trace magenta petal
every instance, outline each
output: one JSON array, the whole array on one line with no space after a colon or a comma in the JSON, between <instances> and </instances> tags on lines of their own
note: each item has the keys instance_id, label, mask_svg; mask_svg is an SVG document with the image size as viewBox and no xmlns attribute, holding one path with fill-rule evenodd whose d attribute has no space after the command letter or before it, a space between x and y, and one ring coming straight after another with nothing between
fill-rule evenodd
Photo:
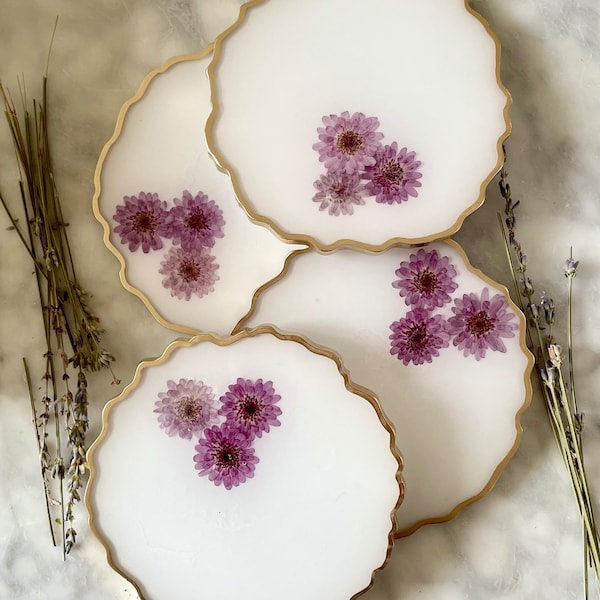
<instances>
[{"instance_id":1,"label":"magenta petal","mask_svg":"<svg viewBox=\"0 0 600 600\"><path fill-rule=\"evenodd\" d=\"M278 427L281 423L277 417L282 414L281 409L275 405L282 397L275 393L272 381L265 382L261 379L253 380L238 378L235 384L229 386L229 390L220 398L222 405L217 414L226 417L226 422L238 428L251 438L261 437L263 432L269 432L271 427Z\"/></svg>"},{"instance_id":2,"label":"magenta petal","mask_svg":"<svg viewBox=\"0 0 600 600\"><path fill-rule=\"evenodd\" d=\"M415 197L419 194L415 188L422 185L417 180L423 176L418 170L422 162L414 160L415 152L407 152L407 148L403 148L398 152L397 143L393 141L391 145L384 146L375 153L373 163L366 166L362 178L367 182L365 186L369 194L376 197L376 202L388 204L400 203L407 200L409 195Z\"/></svg>"},{"instance_id":3,"label":"magenta petal","mask_svg":"<svg viewBox=\"0 0 600 600\"><path fill-rule=\"evenodd\" d=\"M506 352L506 346L501 338L513 338L519 326L513 320L517 317L509 308L504 295L496 294L490 301L489 296L489 290L486 286L479 297L476 293L465 294L460 298L454 299L453 315L449 320L449 332L453 339L453 343L458 349L463 351L464 356L474 356L477 361L484 358L488 349L499 352Z\"/></svg>"}]
</instances>

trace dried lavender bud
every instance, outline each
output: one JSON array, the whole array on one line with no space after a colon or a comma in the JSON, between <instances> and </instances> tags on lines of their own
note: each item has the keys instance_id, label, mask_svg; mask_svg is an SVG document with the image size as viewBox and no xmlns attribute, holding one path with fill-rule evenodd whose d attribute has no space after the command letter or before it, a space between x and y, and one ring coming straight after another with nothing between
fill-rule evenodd
<instances>
[{"instance_id":1,"label":"dried lavender bud","mask_svg":"<svg viewBox=\"0 0 600 600\"><path fill-rule=\"evenodd\" d=\"M532 320L535 324L539 324L539 313L538 306L534 303L529 303L527 306L529 313L530 316Z\"/></svg>"},{"instance_id":2,"label":"dried lavender bud","mask_svg":"<svg viewBox=\"0 0 600 600\"><path fill-rule=\"evenodd\" d=\"M552 343L548 345L548 352L549 358L553 366L559 368L563 362L563 358L562 349L560 345Z\"/></svg>"},{"instance_id":3,"label":"dried lavender bud","mask_svg":"<svg viewBox=\"0 0 600 600\"><path fill-rule=\"evenodd\" d=\"M584 425L584 413L580 412L573 414L575 426L579 434L583 429Z\"/></svg>"},{"instance_id":4,"label":"dried lavender bud","mask_svg":"<svg viewBox=\"0 0 600 600\"><path fill-rule=\"evenodd\" d=\"M571 256L565 262L565 276L568 278L574 277L579 264L579 261L574 260Z\"/></svg>"},{"instance_id":5,"label":"dried lavender bud","mask_svg":"<svg viewBox=\"0 0 600 600\"><path fill-rule=\"evenodd\" d=\"M558 376L558 371L556 367L552 366L549 366L545 368L540 368L540 375L543 382L547 387L554 387Z\"/></svg>"},{"instance_id":6,"label":"dried lavender bud","mask_svg":"<svg viewBox=\"0 0 600 600\"><path fill-rule=\"evenodd\" d=\"M540 305L544 311L544 316L546 323L550 326L554 324L555 309L554 304L552 298L548 297L545 291L542 291L540 298Z\"/></svg>"},{"instance_id":7,"label":"dried lavender bud","mask_svg":"<svg viewBox=\"0 0 600 600\"><path fill-rule=\"evenodd\" d=\"M522 294L529 299L534 293L534 289L532 281L529 277L522 277L520 280Z\"/></svg>"}]
</instances>

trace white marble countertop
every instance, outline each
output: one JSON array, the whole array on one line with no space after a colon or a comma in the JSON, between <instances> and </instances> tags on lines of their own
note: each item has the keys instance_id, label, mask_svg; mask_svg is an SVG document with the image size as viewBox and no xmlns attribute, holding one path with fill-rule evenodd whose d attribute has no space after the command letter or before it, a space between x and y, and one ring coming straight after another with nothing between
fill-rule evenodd
<instances>
[{"instance_id":1,"label":"white marble countertop","mask_svg":"<svg viewBox=\"0 0 600 600\"><path fill-rule=\"evenodd\" d=\"M101 230L92 213L93 176L99 153L112 133L119 108L135 92L144 75L170 57L199 50L235 19L241 0L85 0L79 1L3 0L0 15L0 79L14 90L17 76L25 74L30 98L39 94L49 39L56 14L61 15L50 66L50 111L55 171L70 229L79 276L106 328L105 344L117 355L116 369L124 384L130 381L138 361L157 355L178 335L160 326L137 298L120 287L117 260L103 247ZM600 406L597 397L600 347L596 313L600 291L600 41L600 8L595 0L475 0L472 4L488 21L503 45L502 77L513 97L509 168L513 194L522 201L519 211L519 233L536 286L553 294L559 313L565 309L565 281L561 271L570 246L581 263L575 283L574 328L579 401L586 418L585 440L588 468L596 498L600 498ZM551 599L582 598L582 538L575 500L537 392L523 420L524 433L521 446L492 491L449 523L427 526L396 544L390 563L365 597L370 600ZM25 355L33 365L42 354L43 340L35 284L28 259L15 236L6 231L8 220L0 213L2 259L0 274L0 599L122 600L138 598L133 587L108 567L103 549L87 528L84 508L77 513L80 541L65 564L49 541L29 406L20 359ZM456 237L476 265L493 278L508 285L509 277L495 214L504 207L493 182L485 205L467 220ZM7 199L15 196L16 166L5 127L0 130L0 188ZM98 433L101 407L117 392L103 372L90 379L92 436Z\"/></svg>"}]
</instances>

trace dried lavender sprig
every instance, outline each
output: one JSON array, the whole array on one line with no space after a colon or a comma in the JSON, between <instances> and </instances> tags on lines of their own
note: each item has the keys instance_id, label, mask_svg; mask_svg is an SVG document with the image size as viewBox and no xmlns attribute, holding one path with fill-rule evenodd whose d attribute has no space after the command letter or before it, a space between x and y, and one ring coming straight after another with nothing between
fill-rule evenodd
<instances>
[{"instance_id":1,"label":"dried lavender sprig","mask_svg":"<svg viewBox=\"0 0 600 600\"><path fill-rule=\"evenodd\" d=\"M65 520L69 522L69 526L66 531L65 548L67 555L76 542L76 532L73 526L74 516L73 511L74 505L81 500L79 491L82 486L86 468L86 448L85 435L88 428L88 418L87 409L88 405L87 392L87 380L84 373L81 369L78 374L77 391L74 398L72 421L68 427L68 435L71 451L71 457L68 472L68 480L67 489L69 497L66 505Z\"/></svg>"},{"instance_id":2,"label":"dried lavender sprig","mask_svg":"<svg viewBox=\"0 0 600 600\"><path fill-rule=\"evenodd\" d=\"M59 304L65 313L67 330L73 349L72 360L77 368L80 364L90 371L108 367L112 373L113 356L100 345L101 330L97 327L98 320L89 309L85 300L87 296L77 281L62 212L51 168L47 124L47 79L44 77L42 104L34 103L33 125L29 114L25 107L26 100L23 93L24 132L21 125L17 111L9 95L0 83L0 93L4 99L5 110L23 179L26 185L22 186L23 196L26 188L31 204L31 209L27 215L28 226L39 240L42 251L41 260L34 256L31 238L28 244L4 200L2 204L19 236L34 261L37 270L41 270L43 277L53 276ZM113 372L113 383L119 383ZM72 320L67 316L72 311Z\"/></svg>"},{"instance_id":3,"label":"dried lavender sprig","mask_svg":"<svg viewBox=\"0 0 600 600\"><path fill-rule=\"evenodd\" d=\"M75 543L76 533L73 524L73 505L79 501L85 473L85 435L87 428L87 414L82 413L83 407L87 407L87 389L83 403L74 400L69 384L71 367L75 367L80 374L84 370L110 369L114 383L120 383L112 371L113 356L101 346L99 322L87 305L87 295L78 283L61 207L52 171L47 126L47 79L44 78L42 103L33 102L33 115L28 113L24 87L20 86L24 117L21 123L13 102L0 83L0 94L4 100L5 112L12 136L21 177L19 183L28 240L2 197L1 203L9 217L12 226L33 261L42 311L46 342L43 404L45 408L40 423L42 442L40 457L42 471L60 480L60 497L63 559ZM70 454L65 506L64 476L65 472L59 423L59 406L61 419L65 420L66 444ZM57 456L51 461L46 438L52 404L54 408L55 431ZM60 378L55 367L60 364ZM72 350L67 352L67 343ZM78 378L78 392L81 386Z\"/></svg>"},{"instance_id":4,"label":"dried lavender sprig","mask_svg":"<svg viewBox=\"0 0 600 600\"><path fill-rule=\"evenodd\" d=\"M571 248L569 257L565 262L565 276L568 280L567 301L567 325L568 347L568 358L570 381L571 396L574 412L578 421L578 425L581 431L583 424L582 418L578 410L576 394L574 371L573 349L572 338L572 298L573 280L576 274L579 262L573 259L572 248Z\"/></svg>"},{"instance_id":5,"label":"dried lavender sprig","mask_svg":"<svg viewBox=\"0 0 600 600\"><path fill-rule=\"evenodd\" d=\"M570 474L583 522L584 536L584 595L588 598L588 559L595 569L597 583L600 588L600 543L583 462L583 454L581 443L582 416L576 409L576 402L572 408L569 402L569 394L561 371L562 357L559 347L555 344L551 329L554 319L554 305L543 292L541 303L546 320L550 327L550 332L544 339L542 335L539 322L540 316L537 306L532 300L534 292L532 280L525 276L526 266L526 258L515 235L516 220L514 210L520 203L512 200L510 186L507 181L506 153L500 176L500 190L505 202L505 229L499 214L499 218L509 264L519 303L524 313L528 315L528 324L535 329L538 342L537 349L528 326L527 333L528 343L535 355L545 404L556 439ZM566 275L571 282L578 264L571 256L567 261ZM574 378L573 371L571 334L569 332L569 366L573 392ZM521 274L520 286L517 282L516 271ZM511 249L516 256L517 266L514 265ZM527 299L527 307L522 300L522 296Z\"/></svg>"},{"instance_id":6,"label":"dried lavender sprig","mask_svg":"<svg viewBox=\"0 0 600 600\"><path fill-rule=\"evenodd\" d=\"M575 454L579 455L578 448L572 448L573 430L567 430L563 421L564 413L570 414L564 406L562 410L552 384L549 388L542 385L542 390L545 400L545 404L561 453L570 473L585 528L584 549L585 558L584 565L584 590L588 590L587 577L587 564L588 554L597 574L599 561L597 536L593 537L595 544L590 542L590 532L597 532L587 484L584 471L577 466L583 463L576 458ZM517 286L517 293L521 306L529 316L528 321L534 328L538 337L537 361L539 366L538 374L545 384L562 379L562 374L556 366L546 368L542 365L551 364L548 351L553 349L552 339L545 343L539 326L539 320L532 309L535 305L531 300L534 291L531 280L521 278L521 287ZM516 277L508 245L508 238L505 236L505 243L514 280L516 285ZM528 305L524 307L520 297L522 293L528 300ZM527 329L530 346L535 352L535 347ZM545 373L554 373L553 377L548 377ZM510 223L514 228L514 219Z\"/></svg>"},{"instance_id":7,"label":"dried lavender sprig","mask_svg":"<svg viewBox=\"0 0 600 600\"><path fill-rule=\"evenodd\" d=\"M55 465L52 471L52 476L59 479L60 506L64 508L64 462L62 456L62 447L59 426L58 404L55 401L54 406L54 413L55 429L57 445L57 453L55 461ZM65 529L65 519L61 517L60 522L62 534L63 544L61 544L63 561L66 560L66 550L64 542L66 534Z\"/></svg>"},{"instance_id":8,"label":"dried lavender sprig","mask_svg":"<svg viewBox=\"0 0 600 600\"><path fill-rule=\"evenodd\" d=\"M48 467L47 460L47 446L42 443L40 432L38 417L35 405L30 372L26 359L23 357L23 363L26 380L30 401L32 413L32 421L34 426L38 448L38 452L40 463L40 472L42 480L47 515L50 532L53 545L56 547L56 541L52 524L50 504L50 495L48 481L46 476Z\"/></svg>"},{"instance_id":9,"label":"dried lavender sprig","mask_svg":"<svg viewBox=\"0 0 600 600\"><path fill-rule=\"evenodd\" d=\"M563 420L563 413L571 414L564 406L562 410L555 388L557 380L562 378L560 371L556 366L546 367L542 365L552 364L547 356L547 352L539 324L539 319L535 319L535 314L530 308L536 305L530 302L533 294L532 284L519 287L516 281L515 269L511 261L510 265L518 297L522 293L530 301L525 307L520 298L519 299L523 312L528 315L528 322L533 326L539 344L536 349L528 327L527 332L528 344L536 356L538 367L537 373L542 383L541 389L545 400L545 405L554 434L565 463L569 471L582 519L584 530L584 588L587 599L587 562L589 558L595 569L598 581L600 558L597 530L594 519L589 490L584 471L577 465L582 465L582 461L577 459L581 452L574 451L572 441L575 436L568 431ZM507 237L505 237L505 244L511 260Z\"/></svg>"},{"instance_id":10,"label":"dried lavender sprig","mask_svg":"<svg viewBox=\"0 0 600 600\"><path fill-rule=\"evenodd\" d=\"M583 470L583 439L582 435L583 425L583 414L578 409L575 383L572 335L572 302L573 280L575 276L579 262L573 259L572 247L571 246L569 258L565 261L565 276L568 280L567 301L567 326L568 348L568 358L571 395L571 399L574 413L578 443L582 451L581 462ZM590 543L587 529L584 533L584 562L588 560L586 550ZM587 577L584 582L585 596L587 598L589 594L589 585ZM592 511L592 519L594 519L594 515ZM594 522L594 528L596 527Z\"/></svg>"}]
</instances>

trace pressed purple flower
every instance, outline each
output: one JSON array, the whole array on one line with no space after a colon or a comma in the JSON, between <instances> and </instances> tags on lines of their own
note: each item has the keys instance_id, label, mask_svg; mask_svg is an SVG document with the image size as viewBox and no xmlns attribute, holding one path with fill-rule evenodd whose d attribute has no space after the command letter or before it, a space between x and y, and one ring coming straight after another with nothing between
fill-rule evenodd
<instances>
[{"instance_id":1,"label":"pressed purple flower","mask_svg":"<svg viewBox=\"0 0 600 600\"><path fill-rule=\"evenodd\" d=\"M179 245L185 250L198 249L202 247L214 247L215 239L224 237L223 228L225 223L222 211L214 201L209 199L207 195L201 192L194 196L187 190L182 193L182 199L174 198L174 206L170 209L167 220L167 237L172 238L174 245Z\"/></svg>"},{"instance_id":2,"label":"pressed purple flower","mask_svg":"<svg viewBox=\"0 0 600 600\"><path fill-rule=\"evenodd\" d=\"M464 356L474 355L477 361L484 358L487 350L506 352L506 347L501 338L514 338L514 331L518 329L518 324L511 322L515 318L515 314L511 311L503 295L497 293L489 300L489 290L486 286L479 297L476 293L465 294L461 297L454 300L455 306L451 308L455 316L449 317L449 332L453 339L453 343L458 349L463 351Z\"/></svg>"},{"instance_id":3,"label":"pressed purple flower","mask_svg":"<svg viewBox=\"0 0 600 600\"><path fill-rule=\"evenodd\" d=\"M375 163L374 156L380 146L383 134L377 131L379 120L375 117L367 117L361 112L350 114L347 110L340 115L329 115L322 118L324 126L317 129L320 141L312 146L319 154L319 161L324 162L326 169L334 171L344 171L348 174L361 171L367 166Z\"/></svg>"},{"instance_id":4,"label":"pressed purple flower","mask_svg":"<svg viewBox=\"0 0 600 600\"><path fill-rule=\"evenodd\" d=\"M441 315L430 315L427 311L420 308L416 308L407 313L405 317L393 322L390 326L392 333L389 337L391 344L390 354L394 355L406 365L410 363L417 365L431 363L433 358L439 356L439 349L448 347L450 336L447 331L447 324Z\"/></svg>"},{"instance_id":5,"label":"pressed purple flower","mask_svg":"<svg viewBox=\"0 0 600 600\"><path fill-rule=\"evenodd\" d=\"M454 266L447 256L440 256L435 249L427 252L423 249L419 249L416 254L412 254L408 261L402 261L399 267L394 273L400 278L393 282L392 286L399 290L399 295L405 298L406 305L432 310L438 308L451 301L450 295L458 288L458 284L453 280L457 273Z\"/></svg>"},{"instance_id":6,"label":"pressed purple flower","mask_svg":"<svg viewBox=\"0 0 600 600\"><path fill-rule=\"evenodd\" d=\"M135 252L141 244L144 253L163 248L163 243L161 237L166 235L167 204L159 199L158 194L140 192L138 196L124 196L124 204L116 206L116 214L112 217L118 224L114 230L120 237L121 244L127 244L130 251Z\"/></svg>"},{"instance_id":7,"label":"pressed purple flower","mask_svg":"<svg viewBox=\"0 0 600 600\"><path fill-rule=\"evenodd\" d=\"M159 273L166 275L162 282L164 287L171 290L171 295L180 299L190 300L192 294L196 294L200 298L214 291L214 284L219 278L216 272L220 265L214 263L215 258L207 248L194 249L186 251L180 247L175 247L170 248L161 264Z\"/></svg>"},{"instance_id":8,"label":"pressed purple flower","mask_svg":"<svg viewBox=\"0 0 600 600\"><path fill-rule=\"evenodd\" d=\"M167 391L158 394L159 400L155 402L154 412L158 414L158 421L161 428L170 436L178 436L185 439L191 439L193 434L197 433L217 422L218 418L216 404L216 400L211 387L207 386L200 380L180 379L177 383L172 380L167 381Z\"/></svg>"},{"instance_id":9,"label":"pressed purple flower","mask_svg":"<svg viewBox=\"0 0 600 600\"><path fill-rule=\"evenodd\" d=\"M363 188L358 173L348 174L344 172L329 172L324 175L321 175L319 180L315 181L314 186L317 192L313 197L313 201L320 203L319 210L323 210L328 209L329 215L352 215L354 210L354 205L363 205L364 201L361 195Z\"/></svg>"},{"instance_id":10,"label":"pressed purple flower","mask_svg":"<svg viewBox=\"0 0 600 600\"><path fill-rule=\"evenodd\" d=\"M422 165L420 161L415 160L415 152L408 152L406 147L398 150L398 144L394 141L391 145L387 145L378 150L374 157L374 164L366 166L362 176L367 182L365 187L369 194L376 197L376 202L388 204L400 203L407 200L409 196L416 197L418 193L416 188L421 187L420 179L423 175L417 170Z\"/></svg>"},{"instance_id":11,"label":"pressed purple flower","mask_svg":"<svg viewBox=\"0 0 600 600\"><path fill-rule=\"evenodd\" d=\"M226 422L234 424L251 437L261 437L263 432L270 432L270 427L280 426L280 422L277 417L282 414L281 409L275 405L281 398L274 390L272 381L265 381L258 379L254 381L247 379L238 378L235 384L229 386L229 390L220 399L222 406L217 413L226 417Z\"/></svg>"},{"instance_id":12,"label":"pressed purple flower","mask_svg":"<svg viewBox=\"0 0 600 600\"><path fill-rule=\"evenodd\" d=\"M213 426L204 430L203 436L195 447L196 453L193 458L199 476L207 476L218 487L222 482L227 490L237 486L254 476L255 465L260 461L251 445L252 440L241 429L224 422L221 426Z\"/></svg>"}]
</instances>

